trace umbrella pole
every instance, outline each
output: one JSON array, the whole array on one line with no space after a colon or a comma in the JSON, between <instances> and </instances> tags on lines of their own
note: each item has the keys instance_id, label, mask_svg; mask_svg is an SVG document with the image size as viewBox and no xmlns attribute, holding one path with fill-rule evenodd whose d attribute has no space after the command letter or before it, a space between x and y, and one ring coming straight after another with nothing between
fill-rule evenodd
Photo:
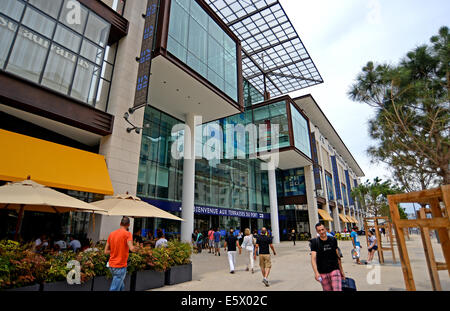
<instances>
[{"instance_id":1,"label":"umbrella pole","mask_svg":"<svg viewBox=\"0 0 450 311\"><path fill-rule=\"evenodd\" d=\"M24 212L24 205L22 204L21 203L20 207L18 219L16 226L15 235L14 240L17 241L19 236L19 231L20 233L23 218Z\"/></svg>"}]
</instances>

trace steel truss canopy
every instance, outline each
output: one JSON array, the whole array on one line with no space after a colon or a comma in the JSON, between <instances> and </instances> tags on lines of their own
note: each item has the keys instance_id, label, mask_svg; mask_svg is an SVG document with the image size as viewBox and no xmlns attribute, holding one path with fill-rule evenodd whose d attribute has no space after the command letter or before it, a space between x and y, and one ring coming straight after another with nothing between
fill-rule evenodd
<instances>
[{"instance_id":1,"label":"steel truss canopy","mask_svg":"<svg viewBox=\"0 0 450 311\"><path fill-rule=\"evenodd\" d=\"M266 89L272 97L288 93L324 82L310 56L278 0L206 0L207 3L241 40L242 48L242 59L243 77L263 94L266 81Z\"/></svg>"}]
</instances>

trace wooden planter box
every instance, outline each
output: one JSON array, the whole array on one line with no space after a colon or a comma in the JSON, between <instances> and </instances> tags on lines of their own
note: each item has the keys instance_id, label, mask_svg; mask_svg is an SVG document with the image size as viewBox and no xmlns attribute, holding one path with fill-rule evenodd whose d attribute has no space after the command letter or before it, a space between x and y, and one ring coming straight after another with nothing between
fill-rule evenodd
<instances>
[{"instance_id":1,"label":"wooden planter box","mask_svg":"<svg viewBox=\"0 0 450 311\"><path fill-rule=\"evenodd\" d=\"M21 287L9 289L5 290L7 291L37 291L41 291L41 284L35 284L33 285L32 285Z\"/></svg>"},{"instance_id":2,"label":"wooden planter box","mask_svg":"<svg viewBox=\"0 0 450 311\"><path fill-rule=\"evenodd\" d=\"M88 281L79 285L78 284L70 285L65 281L56 282L50 283L46 283L42 284L42 291L91 291L92 287L92 279Z\"/></svg>"},{"instance_id":3,"label":"wooden planter box","mask_svg":"<svg viewBox=\"0 0 450 311\"><path fill-rule=\"evenodd\" d=\"M106 276L95 276L93 280L93 284L92 291L109 291L111 285L112 279L113 278L106 278ZM125 285L125 287L124 291L130 291L132 281L131 279L131 275L127 273L127 274L124 281Z\"/></svg>"},{"instance_id":4,"label":"wooden planter box","mask_svg":"<svg viewBox=\"0 0 450 311\"><path fill-rule=\"evenodd\" d=\"M165 272L165 285L172 285L190 281L192 280L192 263L189 264L176 266L171 267L170 269Z\"/></svg>"},{"instance_id":5,"label":"wooden planter box","mask_svg":"<svg viewBox=\"0 0 450 311\"><path fill-rule=\"evenodd\" d=\"M142 271L138 271L134 276L134 290L137 291L143 291L155 288L163 287L165 283L165 274L164 272L149 270L146 270Z\"/></svg>"}]
</instances>

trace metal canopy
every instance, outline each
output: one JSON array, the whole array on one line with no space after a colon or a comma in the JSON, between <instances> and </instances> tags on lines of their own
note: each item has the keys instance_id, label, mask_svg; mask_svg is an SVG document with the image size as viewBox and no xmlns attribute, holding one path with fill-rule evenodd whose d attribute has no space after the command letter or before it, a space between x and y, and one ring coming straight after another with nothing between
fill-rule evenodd
<instances>
[{"instance_id":1,"label":"metal canopy","mask_svg":"<svg viewBox=\"0 0 450 311\"><path fill-rule=\"evenodd\" d=\"M243 77L263 94L266 89L272 97L288 93L324 82L315 65L278 0L206 0L207 3L241 40L242 52Z\"/></svg>"}]
</instances>

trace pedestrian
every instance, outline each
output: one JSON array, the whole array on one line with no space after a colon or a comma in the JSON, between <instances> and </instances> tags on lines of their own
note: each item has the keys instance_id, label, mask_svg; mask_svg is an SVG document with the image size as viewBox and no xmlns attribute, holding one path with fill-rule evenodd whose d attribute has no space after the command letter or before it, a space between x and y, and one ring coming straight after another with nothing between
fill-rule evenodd
<instances>
[{"instance_id":1,"label":"pedestrian","mask_svg":"<svg viewBox=\"0 0 450 311\"><path fill-rule=\"evenodd\" d=\"M327 236L333 237L335 236L331 233L329 228L327 228L326 231Z\"/></svg>"},{"instance_id":2,"label":"pedestrian","mask_svg":"<svg viewBox=\"0 0 450 311\"><path fill-rule=\"evenodd\" d=\"M246 228L244 231L245 236L244 236L242 245L241 245L245 250L247 257L247 264L246 271L249 271L251 268L251 272L254 273L254 243L253 236L251 233L249 228Z\"/></svg>"},{"instance_id":3,"label":"pedestrian","mask_svg":"<svg viewBox=\"0 0 450 311\"><path fill-rule=\"evenodd\" d=\"M291 238L291 239L293 242L294 247L296 244L296 234L295 229L292 229L291 234L290 232Z\"/></svg>"},{"instance_id":4,"label":"pedestrian","mask_svg":"<svg viewBox=\"0 0 450 311\"><path fill-rule=\"evenodd\" d=\"M357 260L356 261L357 264L361 264L360 259L360 247L361 249L360 243L358 240L358 236L357 232L358 228L357 226L354 226L350 235L352 242L353 246L352 257Z\"/></svg>"},{"instance_id":5,"label":"pedestrian","mask_svg":"<svg viewBox=\"0 0 450 311\"><path fill-rule=\"evenodd\" d=\"M346 278L344 272L338 252L338 247L337 240L333 237L327 236L325 226L318 222L315 227L319 236L310 241L311 255L311 262L316 281L320 282L324 291L342 291L342 278Z\"/></svg>"},{"instance_id":6,"label":"pedestrian","mask_svg":"<svg viewBox=\"0 0 450 311\"><path fill-rule=\"evenodd\" d=\"M158 239L155 244L155 248L163 247L167 247L168 246L168 242L165 238L164 234L162 230L161 230L157 232L157 235Z\"/></svg>"},{"instance_id":7,"label":"pedestrian","mask_svg":"<svg viewBox=\"0 0 450 311\"><path fill-rule=\"evenodd\" d=\"M219 229L220 228L216 228L216 232L215 230L213 237L214 237L214 246L215 250L214 254L220 256L220 243L221 235Z\"/></svg>"},{"instance_id":8,"label":"pedestrian","mask_svg":"<svg viewBox=\"0 0 450 311\"><path fill-rule=\"evenodd\" d=\"M80 241L73 236L70 236L70 240L69 247L70 248L75 252L77 252L81 249L81 245Z\"/></svg>"},{"instance_id":9,"label":"pedestrian","mask_svg":"<svg viewBox=\"0 0 450 311\"><path fill-rule=\"evenodd\" d=\"M269 246L272 250L274 255L276 255L276 253L272 243L272 238L267 235L267 230L264 226L261 230L261 235L259 235L257 239L255 248L258 253L259 250L259 263L263 277L262 281L268 288L269 284L268 278L271 268L271 260ZM256 260L256 253L253 258Z\"/></svg>"},{"instance_id":10,"label":"pedestrian","mask_svg":"<svg viewBox=\"0 0 450 311\"><path fill-rule=\"evenodd\" d=\"M230 228L229 235L226 237L224 245L224 250L227 251L230 270L230 273L233 274L235 273L236 257L236 248L239 248L239 254L241 254L241 246L239 245L238 238L233 234L235 230L231 229Z\"/></svg>"},{"instance_id":11,"label":"pedestrian","mask_svg":"<svg viewBox=\"0 0 450 311\"><path fill-rule=\"evenodd\" d=\"M46 234L42 234L38 239L36 239L34 243L32 248L36 253L40 253L47 249L49 245L49 241Z\"/></svg>"},{"instance_id":12,"label":"pedestrian","mask_svg":"<svg viewBox=\"0 0 450 311\"><path fill-rule=\"evenodd\" d=\"M256 242L259 235L258 234L258 230L255 229L253 233L254 244L256 247ZM255 255L258 256L258 253L255 246L254 249L254 257Z\"/></svg>"},{"instance_id":13,"label":"pedestrian","mask_svg":"<svg viewBox=\"0 0 450 311\"><path fill-rule=\"evenodd\" d=\"M134 252L133 239L131 232L129 232L130 220L127 216L124 216L120 223L120 228L110 233L105 248L105 254L111 256L108 262L108 266L113 277L111 282L110 291L123 291L125 287L124 281L127 271L127 262L129 254L129 251Z\"/></svg>"},{"instance_id":14,"label":"pedestrian","mask_svg":"<svg viewBox=\"0 0 450 311\"><path fill-rule=\"evenodd\" d=\"M211 227L209 231L208 232L208 240L209 246L208 244L209 249L209 253L213 253L214 251L214 231L212 227Z\"/></svg>"},{"instance_id":15,"label":"pedestrian","mask_svg":"<svg viewBox=\"0 0 450 311\"><path fill-rule=\"evenodd\" d=\"M137 243L142 244L143 242L141 231L140 229L134 233L133 237L133 241Z\"/></svg>"},{"instance_id":16,"label":"pedestrian","mask_svg":"<svg viewBox=\"0 0 450 311\"><path fill-rule=\"evenodd\" d=\"M375 235L370 229L368 232L368 258L365 264L370 264L370 263L373 259L375 252L378 248L377 244L377 240Z\"/></svg>"},{"instance_id":17,"label":"pedestrian","mask_svg":"<svg viewBox=\"0 0 450 311\"><path fill-rule=\"evenodd\" d=\"M195 229L194 233L195 239L194 237L194 242L197 248L197 252L200 253L202 252L202 247L203 235L196 229Z\"/></svg>"}]
</instances>

